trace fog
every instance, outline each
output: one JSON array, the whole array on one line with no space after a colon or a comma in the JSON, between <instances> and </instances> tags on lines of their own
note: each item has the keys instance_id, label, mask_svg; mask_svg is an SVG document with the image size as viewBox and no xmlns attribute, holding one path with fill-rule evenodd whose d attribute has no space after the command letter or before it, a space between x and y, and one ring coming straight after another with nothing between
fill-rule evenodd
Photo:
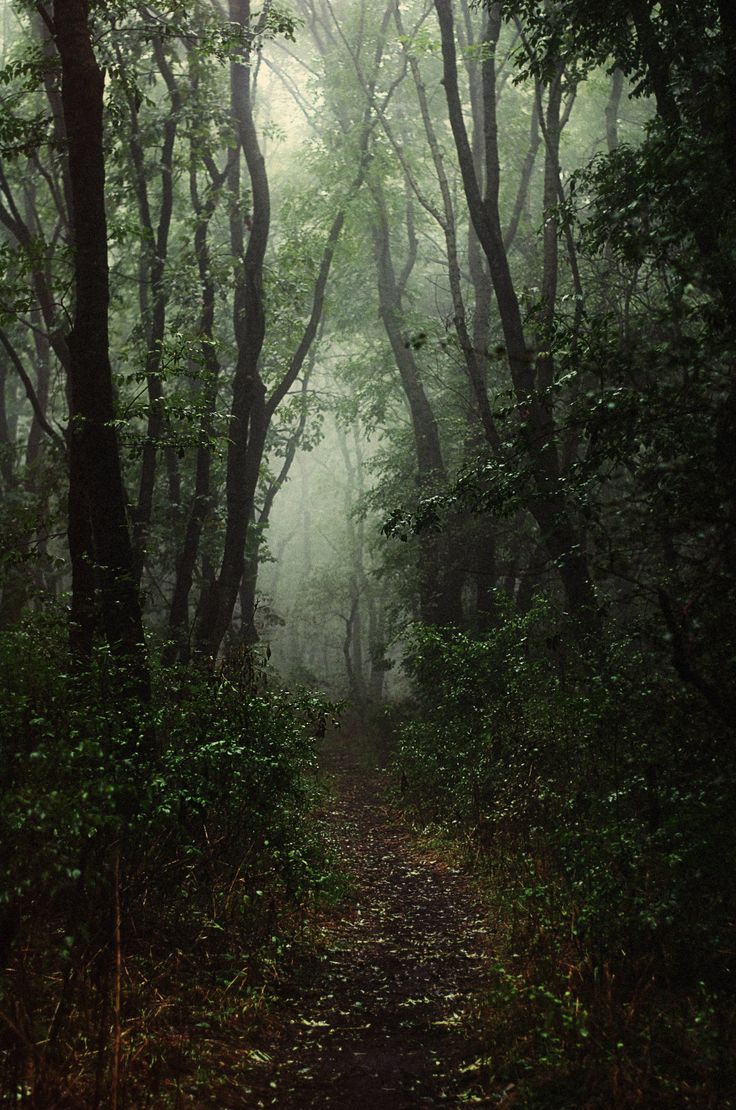
<instances>
[{"instance_id":1,"label":"fog","mask_svg":"<svg viewBox=\"0 0 736 1110\"><path fill-rule=\"evenodd\" d=\"M241 14L197 7L184 27L167 8L112 13L97 44L106 70L108 255L111 266L111 356L120 412L123 464L148 627L186 657L210 601L220 616L200 640L211 651L246 641L285 678L361 700L392 698L407 689L400 665L407 631L420 618L483 627L483 597L498 589L513 601L549 577L528 522L502 515L491 541L483 517L449 505L456 480L486 458L494 419L514 421L505 327L469 210L444 87L440 29L432 6L301 0L290 14L268 5L241 26ZM585 198L570 182L598 154L640 136L651 109L648 101L627 99L624 79L602 68L559 73L554 101L522 60L531 47L513 18L494 29L480 9L462 3L456 15L460 100L478 181L490 196L498 188L498 214L532 360L556 295L560 326L573 328L581 300L578 251L561 201L585 212ZM68 421L59 352L46 336L69 314L68 258L53 245L66 232L54 145L39 152L7 149L5 230L12 286L16 193L48 264L32 279L46 289L45 308L28 303L12 328L16 354L48 361L35 390L57 428ZM60 488L43 480L45 514L34 549L36 582L44 592L63 600L67 592ZM251 418L229 406L240 376L272 396L263 447L232 435ZM50 59L47 30L4 2L2 53L10 75L32 28ZM11 453L32 433L33 411L14 376L7 385ZM228 507L242 478L239 513L249 517L245 574L235 603L223 601L238 576L237 526ZM483 105L482 69L493 53L495 100ZM240 71L249 75L247 106L234 98ZM258 467L261 476L252 492L237 467ZM261 312L264 330L255 354L247 344ZM228 163L234 125L244 148ZM428 507L431 520L417 531L410 521ZM21 102L29 120L41 93ZM183 557L193 581L174 572Z\"/></svg>"},{"instance_id":2,"label":"fog","mask_svg":"<svg viewBox=\"0 0 736 1110\"><path fill-rule=\"evenodd\" d=\"M736 4L729 0L140 0L0 0L0 1103L35 1107L349 1107L488 1106L712 1109L736 1105L733 977L736 829Z\"/></svg>"},{"instance_id":3,"label":"fog","mask_svg":"<svg viewBox=\"0 0 736 1110\"><path fill-rule=\"evenodd\" d=\"M411 460L411 417L381 320L372 262L370 192L366 186L354 200L331 276L318 348L308 386L312 428L274 502L264 537L254 624L259 641L277 670L291 680L353 698L404 696L408 687L400 669L405 631L420 617L419 599L411 594L412 541L386 536L382 528L392 511L416 503L417 474ZM256 113L275 197L290 203L310 192L327 201L333 196L333 180L323 170L335 143L335 119L344 132L339 141L354 142L360 112L372 102L378 109L373 138L391 200L392 238L399 265L416 251L400 307L402 340L415 352L419 374L442 428L450 475L483 448L472 431L462 433L471 444L464 454L452 440L460 424L477 421L453 324L453 307L435 167L431 163L406 55L415 53L449 181L461 241L471 234L461 198L443 92L439 38L430 6L408 6L403 14L410 32L386 34L375 94L367 89L370 54L379 37L383 11L373 4L299 6L297 42L262 42ZM522 278L527 309L532 313L540 292L535 246L544 225L544 137L534 125L537 92L531 79L517 84L512 61L520 47L519 33L508 25L501 34L497 75L502 219L521 223L512 260ZM568 90L559 152L562 182L604 150L612 82L602 69ZM640 134L652 108L622 99L617 105L618 142ZM482 15L469 9L463 15L471 34L481 34ZM507 589L518 594L521 578L513 565L506 571ZM473 584L465 581L465 611L473 608ZM467 242L460 247L461 263L470 282ZM470 68L483 49L478 45L466 48ZM475 564L469 558L463 571L470 580ZM473 295L468 292L468 315L474 316ZM469 105L465 120L473 126Z\"/></svg>"}]
</instances>

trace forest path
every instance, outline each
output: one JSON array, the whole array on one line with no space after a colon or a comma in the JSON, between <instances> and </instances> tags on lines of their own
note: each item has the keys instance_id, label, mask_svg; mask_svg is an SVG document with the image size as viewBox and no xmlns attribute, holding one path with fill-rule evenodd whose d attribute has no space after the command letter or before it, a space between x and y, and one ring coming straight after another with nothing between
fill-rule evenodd
<instances>
[{"instance_id":1,"label":"forest path","mask_svg":"<svg viewBox=\"0 0 736 1110\"><path fill-rule=\"evenodd\" d=\"M338 737L327 742L323 765L333 789L324 816L339 859L351 884L351 893L338 910L320 920L322 940L311 966L299 966L282 988L269 1092L256 1103L284 1108L333 1107L349 1110L403 1110L408 1108L490 1104L474 1091L474 1048L463 1033L464 1017L475 991L482 987L489 944L489 915L463 874L420 843L386 795L386 776L367 767L357 744Z\"/></svg>"}]
</instances>

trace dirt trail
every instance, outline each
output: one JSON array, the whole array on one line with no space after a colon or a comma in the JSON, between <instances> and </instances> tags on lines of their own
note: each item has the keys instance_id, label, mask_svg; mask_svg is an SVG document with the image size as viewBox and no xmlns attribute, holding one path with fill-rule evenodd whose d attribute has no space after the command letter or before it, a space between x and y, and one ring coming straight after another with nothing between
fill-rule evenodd
<instances>
[{"instance_id":1,"label":"dirt trail","mask_svg":"<svg viewBox=\"0 0 736 1110\"><path fill-rule=\"evenodd\" d=\"M384 777L361 766L342 742L327 753L327 769L334 783L334 798L326 815L342 861L354 884L354 893L338 915L326 920L323 952L310 969L301 968L293 984L286 984L269 1094L257 1102L282 1108L339 1107L348 1110L400 1110L406 1108L482 1104L474 1091L473 1048L462 1033L462 1017L475 990L482 986L489 943L489 920L462 874L418 844L395 807L386 801Z\"/></svg>"}]
</instances>

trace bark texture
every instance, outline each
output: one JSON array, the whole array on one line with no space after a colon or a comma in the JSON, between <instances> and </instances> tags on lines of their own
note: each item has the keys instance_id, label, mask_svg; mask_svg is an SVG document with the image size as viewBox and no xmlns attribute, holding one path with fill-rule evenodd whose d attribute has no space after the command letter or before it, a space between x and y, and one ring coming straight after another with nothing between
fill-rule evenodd
<instances>
[{"instance_id":1,"label":"bark texture","mask_svg":"<svg viewBox=\"0 0 736 1110\"><path fill-rule=\"evenodd\" d=\"M143 682L145 673L140 601L134 575L133 556L117 440L114 425L115 411L108 336L109 287L103 141L103 99L104 79L93 50L85 0L56 0L54 18L55 37L61 61L64 122L67 133L74 247L75 308L72 329L67 339L69 353L70 439L69 540L73 566L72 641L84 651L91 645L91 556L99 589L104 631L112 650L133 659Z\"/></svg>"}]
</instances>

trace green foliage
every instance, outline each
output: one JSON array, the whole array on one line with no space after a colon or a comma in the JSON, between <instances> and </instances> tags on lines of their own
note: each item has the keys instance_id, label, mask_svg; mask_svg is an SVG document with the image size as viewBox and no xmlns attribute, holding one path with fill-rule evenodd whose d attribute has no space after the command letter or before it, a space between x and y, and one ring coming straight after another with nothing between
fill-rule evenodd
<instances>
[{"instance_id":1,"label":"green foliage","mask_svg":"<svg viewBox=\"0 0 736 1110\"><path fill-rule=\"evenodd\" d=\"M41 111L28 115L28 100L34 105L33 93L40 87L45 76L53 72L57 64L55 58L49 58L38 46L24 46L22 51L14 50L5 65L0 68L0 156L9 159L32 156L48 137L49 123L47 114Z\"/></svg>"},{"instance_id":2,"label":"green foliage","mask_svg":"<svg viewBox=\"0 0 736 1110\"><path fill-rule=\"evenodd\" d=\"M108 990L114 940L114 904L120 900L125 957L148 978L176 952L193 965L204 960L211 976L258 966L294 909L318 893L326 877L324 852L308 821L316 733L327 707L312 698L270 688L250 666L232 662L215 675L182 669L157 674L152 705L143 711L121 696L121 677L110 657L100 652L84 671L72 670L53 623L39 621L1 637L0 654L3 687L9 695L0 711L0 841L2 848L0 923L4 973L0 985L2 1008L16 1014L15 1028L2 1033L11 1063L31 1067L38 1082L63 1044L93 1035L83 1016L94 992ZM46 1029L56 1007L59 1016L43 1049L24 1065L25 1047L17 1029ZM11 1090L13 1079L9 1071L2 1085Z\"/></svg>"},{"instance_id":3,"label":"green foliage","mask_svg":"<svg viewBox=\"0 0 736 1110\"><path fill-rule=\"evenodd\" d=\"M507 616L493 633L480 639L425 630L416 633L408 659L418 701L416 717L402 728L399 756L409 798L421 819L442 824L464 839L492 880L502 944L497 982L484 1018L498 1075L520 1080L529 1072L527 1087L583 1081L603 1106L617 1082L646 1085L648 1105L660 1105L668 1090L707 1091L730 1048L723 1026L727 997L736 885L721 864L736 848L731 816L736 799L736 774L726 737L675 680L657 671L631 637L609 634L586 646L541 603L525 617ZM667 1019L657 1027L657 1006L666 1010Z\"/></svg>"}]
</instances>

